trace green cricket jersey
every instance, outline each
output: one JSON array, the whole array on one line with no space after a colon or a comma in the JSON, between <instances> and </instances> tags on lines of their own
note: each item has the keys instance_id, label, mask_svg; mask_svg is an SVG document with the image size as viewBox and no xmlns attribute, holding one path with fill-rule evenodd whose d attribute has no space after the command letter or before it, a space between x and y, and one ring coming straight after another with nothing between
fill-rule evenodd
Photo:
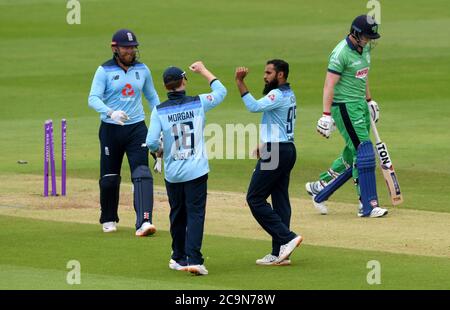
<instances>
[{"instance_id":1,"label":"green cricket jersey","mask_svg":"<svg viewBox=\"0 0 450 310\"><path fill-rule=\"evenodd\" d=\"M332 52L329 59L328 71L342 76L336 85L335 84L333 102L340 103L351 103L365 101L366 89L366 83L370 65L370 47L365 46L361 55L357 50L348 37L338 44Z\"/></svg>"}]
</instances>

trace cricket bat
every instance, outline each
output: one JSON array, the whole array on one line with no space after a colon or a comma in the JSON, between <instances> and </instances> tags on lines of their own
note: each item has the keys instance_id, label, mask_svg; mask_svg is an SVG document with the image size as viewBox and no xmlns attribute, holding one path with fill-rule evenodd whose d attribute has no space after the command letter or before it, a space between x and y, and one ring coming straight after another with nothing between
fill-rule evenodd
<instances>
[{"instance_id":1,"label":"cricket bat","mask_svg":"<svg viewBox=\"0 0 450 310\"><path fill-rule=\"evenodd\" d=\"M375 138L376 146L375 146L378 156L380 163L380 167L388 189L391 198L391 202L393 206L399 205L403 202L403 198L398 181L398 179L385 143L381 141L375 123L371 117L371 125Z\"/></svg>"}]
</instances>

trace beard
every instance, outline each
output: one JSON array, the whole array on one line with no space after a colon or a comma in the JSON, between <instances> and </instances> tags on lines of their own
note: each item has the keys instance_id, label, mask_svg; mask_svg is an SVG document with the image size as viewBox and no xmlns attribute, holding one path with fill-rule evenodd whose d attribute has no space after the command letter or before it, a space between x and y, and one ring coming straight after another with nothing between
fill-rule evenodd
<instances>
[{"instance_id":1,"label":"beard","mask_svg":"<svg viewBox=\"0 0 450 310\"><path fill-rule=\"evenodd\" d=\"M129 66L133 64L136 60L136 54L130 54L123 56L119 56L120 61L126 66Z\"/></svg>"},{"instance_id":2,"label":"beard","mask_svg":"<svg viewBox=\"0 0 450 310\"><path fill-rule=\"evenodd\" d=\"M136 61L138 61L140 54L139 55L139 51L137 48L133 51L129 52L122 52L122 53L118 50L117 50L113 53L117 60L121 62L124 65L129 67L130 66L134 64L135 64Z\"/></svg>"},{"instance_id":3,"label":"beard","mask_svg":"<svg viewBox=\"0 0 450 310\"><path fill-rule=\"evenodd\" d=\"M263 91L263 95L267 95L271 90L278 88L279 84L277 79L275 79L265 84Z\"/></svg>"}]
</instances>

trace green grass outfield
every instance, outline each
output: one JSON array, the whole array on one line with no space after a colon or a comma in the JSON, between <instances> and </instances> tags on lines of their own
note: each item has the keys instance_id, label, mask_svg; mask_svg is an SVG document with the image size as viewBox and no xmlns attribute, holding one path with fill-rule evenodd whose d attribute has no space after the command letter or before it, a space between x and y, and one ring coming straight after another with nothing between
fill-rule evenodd
<instances>
[{"instance_id":1,"label":"green grass outfield","mask_svg":"<svg viewBox=\"0 0 450 310\"><path fill-rule=\"evenodd\" d=\"M366 1L283 1L282 5L267 0L167 1L130 1L124 6L121 1L81 1L81 25L67 25L65 1L0 0L0 27L5 44L0 45L0 54L5 58L0 75L1 116L0 135L2 146L0 169L3 173L42 173L43 124L46 119L68 118L68 176L98 178L98 114L87 107L87 97L96 67L111 56L109 45L112 34L119 27L129 27L135 31L140 42L141 60L151 67L159 96L165 98L161 79L162 71L171 64L185 68L195 60L202 59L228 88L229 93L224 103L208 114L208 122L223 125L227 123L256 123L260 116L247 112L234 85L233 75L235 66L246 65L251 71L247 84L257 96L263 88L262 76L265 60L275 57L287 59L291 66L290 80L299 102L296 135L298 159L292 178L292 195L304 196L303 183L316 178L340 152L344 142L337 133L328 141L315 132L315 125L322 112L321 96L328 55L334 47L346 34L353 17L366 11ZM383 1L382 6L381 40L372 55L371 82L373 97L381 106L380 134L388 145L406 200L405 207L448 212L450 164L450 142L447 125L450 119L450 79L446 68L450 67L450 39L438 29L450 29L450 13L448 1L413 0L402 2ZM212 160L209 184L211 189L245 191L254 165L253 160ZM208 86L200 77L189 74L189 93L207 92ZM353 186L349 185L336 195L336 201L355 202ZM382 180L378 177L382 203L389 202ZM21 166L16 164L21 158L30 164ZM129 172L126 166L122 174L127 177ZM59 151L58 131L56 145Z\"/></svg>"},{"instance_id":2,"label":"green grass outfield","mask_svg":"<svg viewBox=\"0 0 450 310\"><path fill-rule=\"evenodd\" d=\"M218 289L400 289L448 289L450 270L449 260L445 258L431 258L419 256L391 254L372 251L360 251L317 246L302 245L292 256L292 265L288 267L263 267L255 265L254 260L267 250L267 242L205 235L204 245L205 261L211 275L204 277L195 277L183 272L168 269L168 261L170 257L170 235L166 232L160 232L150 238L135 238L131 228L122 229L114 234L105 235L98 229L98 225L51 222L0 216L0 236L2 252L0 259L0 289ZM66 283L67 272L71 271L65 267L69 260L78 260L81 266L81 285L70 285ZM369 285L365 279L370 270L365 265L372 260L378 260L381 265L381 285Z\"/></svg>"},{"instance_id":3,"label":"green grass outfield","mask_svg":"<svg viewBox=\"0 0 450 310\"><path fill-rule=\"evenodd\" d=\"M228 89L228 96L220 106L208 113L208 122L221 125L237 123L258 123L260 116L246 111L234 83L234 68L242 65L250 67L248 86L255 96L262 94L264 61L273 58L283 58L291 64L289 80L298 98L296 137L298 160L291 177L291 196L307 200L304 183L317 177L339 153L343 146L343 139L336 133L328 140L315 133L315 125L322 112L322 90L328 55L340 40L344 38L354 17L367 11L367 0L313 1L287 0L279 3L271 0L201 0L191 1L171 0L159 1L81 0L81 25L67 25L65 0L0 0L0 55L3 63L0 72L0 172L3 177L41 175L43 166L43 126L46 119L52 118L55 123L55 143L57 159L60 154L60 118L66 118L68 123L68 193L74 192L69 178L97 180L99 172L98 114L87 106L87 98L95 69L112 55L109 46L112 34L118 29L127 27L135 31L140 42L141 60L151 68L156 88L161 99L165 98L161 75L166 66L174 65L186 68L194 61L201 60L219 77ZM143 240L132 237L132 229L123 229L117 235L105 236L98 232L98 225L64 224L0 216L0 288L65 288L65 263L70 259L79 259L83 269L83 288L306 288L449 288L449 258L413 256L322 247L305 244L295 256L292 269L260 269L253 262L266 251L270 242L228 238L211 235L205 236L205 251L211 275L204 278L193 278L167 270L169 236L163 231L153 238ZM373 98L380 104L381 116L378 126L381 137L387 143L406 201L400 208L450 213L450 136L448 128L450 121L450 37L444 33L450 26L450 6L447 0L411 0L407 1L381 1L382 22L380 27L381 39L372 55L370 81ZM255 160L210 160L209 189L245 193ZM374 287L367 285L365 265L371 258L382 261L383 285ZM350 182L332 197L335 202L356 204L354 188ZM190 94L209 91L207 83L199 76L188 73ZM384 206L389 202L382 175L377 171L379 197ZM0 206L10 202L13 195L0 191ZM28 188L20 182L24 193L33 195L42 188ZM129 179L129 168L124 160L123 180ZM154 183L163 185L163 177L157 176ZM27 160L27 165L18 165L17 160Z\"/></svg>"}]
</instances>

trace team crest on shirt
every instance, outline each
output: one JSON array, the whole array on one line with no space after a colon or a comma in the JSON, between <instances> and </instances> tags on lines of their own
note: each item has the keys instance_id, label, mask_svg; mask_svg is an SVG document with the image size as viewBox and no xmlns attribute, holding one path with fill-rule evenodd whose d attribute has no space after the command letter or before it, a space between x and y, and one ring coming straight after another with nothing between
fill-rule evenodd
<instances>
[{"instance_id":1,"label":"team crest on shirt","mask_svg":"<svg viewBox=\"0 0 450 310\"><path fill-rule=\"evenodd\" d=\"M369 70L369 68L367 67L357 71L355 75L355 77L359 79L363 79L367 77Z\"/></svg>"},{"instance_id":2,"label":"team crest on shirt","mask_svg":"<svg viewBox=\"0 0 450 310\"><path fill-rule=\"evenodd\" d=\"M272 101L276 100L275 99L275 94L271 94L267 96L269 97L268 98Z\"/></svg>"}]
</instances>

